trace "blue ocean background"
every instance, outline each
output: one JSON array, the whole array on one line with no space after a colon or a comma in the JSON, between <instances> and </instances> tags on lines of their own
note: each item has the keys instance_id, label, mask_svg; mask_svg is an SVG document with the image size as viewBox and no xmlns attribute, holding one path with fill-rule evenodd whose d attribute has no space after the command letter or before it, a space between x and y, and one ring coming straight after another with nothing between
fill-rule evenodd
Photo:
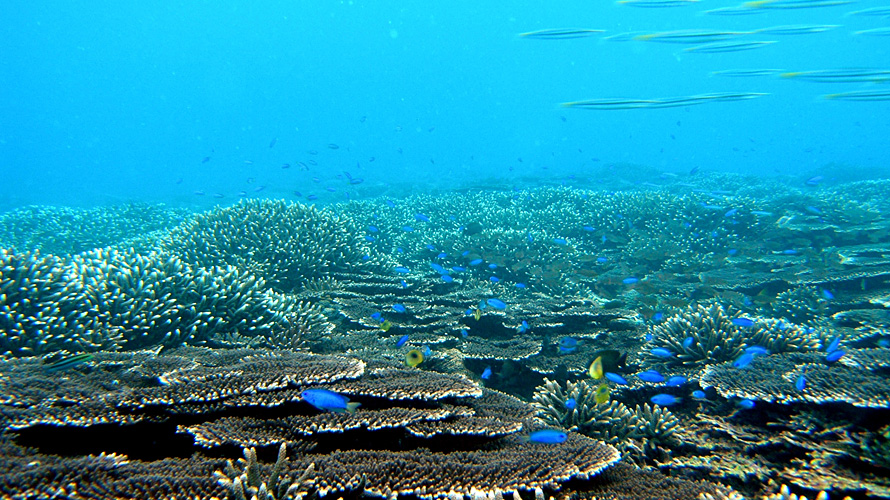
<instances>
[{"instance_id":1,"label":"blue ocean background","mask_svg":"<svg viewBox=\"0 0 890 500\"><path fill-rule=\"evenodd\" d=\"M0 73L0 211L31 203L85 206L141 201L200 207L236 202L241 197L279 197L296 200L314 194L320 204L382 194L393 195L479 186L528 187L543 183L640 181L639 175L653 171L686 175L693 169L784 177L800 185L810 176L821 175L829 182L886 175L890 150L890 101L853 102L823 99L823 94L886 87L887 83L817 83L772 76L737 78L710 75L719 70L773 68L791 71L890 66L889 36L856 35L856 31L890 26L887 17L845 16L847 12L883 5L875 0L809 9L761 9L749 16L716 16L702 11L739 5L737 0L705 0L677 8L645 9L608 1L510 2L306 2L100 2L14 2L4 8ZM711 54L686 53L684 45L603 39L620 33L697 29L743 31L789 24L841 25L823 33L796 35L756 35L745 38L778 42L756 50ZM765 92L767 97L735 102L714 102L685 107L604 111L563 108L559 103L594 98L661 98L715 92ZM601 35L567 40L536 40L517 36L526 31L568 27L606 30Z\"/></svg>"}]
</instances>

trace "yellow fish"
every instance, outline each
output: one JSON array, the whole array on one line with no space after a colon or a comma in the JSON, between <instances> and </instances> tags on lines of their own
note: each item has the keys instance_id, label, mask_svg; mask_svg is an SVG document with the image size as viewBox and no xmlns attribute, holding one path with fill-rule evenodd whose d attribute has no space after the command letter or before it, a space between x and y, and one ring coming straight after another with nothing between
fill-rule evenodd
<instances>
[{"instance_id":1,"label":"yellow fish","mask_svg":"<svg viewBox=\"0 0 890 500\"><path fill-rule=\"evenodd\" d=\"M482 314L482 313L481 309L477 308L476 308L473 314L473 316L477 321L481 318Z\"/></svg>"},{"instance_id":2,"label":"yellow fish","mask_svg":"<svg viewBox=\"0 0 890 500\"><path fill-rule=\"evenodd\" d=\"M594 399L597 404L601 404L607 402L609 399L609 389L608 385L604 383L599 386L596 390L594 395Z\"/></svg>"},{"instance_id":3,"label":"yellow fish","mask_svg":"<svg viewBox=\"0 0 890 500\"><path fill-rule=\"evenodd\" d=\"M380 326L381 330L385 332L387 332L393 325L389 320L385 320Z\"/></svg>"},{"instance_id":4,"label":"yellow fish","mask_svg":"<svg viewBox=\"0 0 890 500\"><path fill-rule=\"evenodd\" d=\"M590 377L596 380L603 378L604 374L602 358L601 356L598 356L591 364L589 368L589 373Z\"/></svg>"},{"instance_id":5,"label":"yellow fish","mask_svg":"<svg viewBox=\"0 0 890 500\"><path fill-rule=\"evenodd\" d=\"M416 349L411 349L406 355L405 362L406 366L415 367L424 361L424 357L421 351Z\"/></svg>"}]
</instances>

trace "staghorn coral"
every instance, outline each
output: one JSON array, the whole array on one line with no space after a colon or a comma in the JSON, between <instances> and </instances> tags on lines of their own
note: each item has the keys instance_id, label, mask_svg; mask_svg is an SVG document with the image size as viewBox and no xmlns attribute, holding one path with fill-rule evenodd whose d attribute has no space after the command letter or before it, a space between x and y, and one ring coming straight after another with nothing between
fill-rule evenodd
<instances>
[{"instance_id":1,"label":"staghorn coral","mask_svg":"<svg viewBox=\"0 0 890 500\"><path fill-rule=\"evenodd\" d=\"M121 349L141 349L159 345L172 347L183 344L224 344L242 341L248 343L255 337L268 338L270 344L279 345L290 340L288 333L293 326L305 337L324 336L333 328L315 307L267 290L262 280L234 268L193 268L172 255L156 252L140 253L135 250L97 249L64 259L3 251L0 262L0 326L4 327L0 340L0 351L13 356L37 355L60 349L76 352Z\"/></svg>"},{"instance_id":2,"label":"staghorn coral","mask_svg":"<svg viewBox=\"0 0 890 500\"><path fill-rule=\"evenodd\" d=\"M566 428L614 445L626 446L629 439L637 436L639 429L634 413L622 403L615 401L597 404L594 398L597 385L587 380L577 382L567 381L565 390L558 382L545 379L544 384L536 389L533 399L540 418L551 425ZM576 407L571 409L566 408L566 402L570 399L575 399Z\"/></svg>"},{"instance_id":3,"label":"staghorn coral","mask_svg":"<svg viewBox=\"0 0 890 500\"><path fill-rule=\"evenodd\" d=\"M140 237L147 238L147 242L154 241L150 234L156 235L162 230L171 228L180 223L188 214L187 210L167 208L162 204L129 203L129 204L82 209L69 207L31 206L19 208L0 215L0 248L13 248L19 251L31 251L38 250L43 253L56 254L62 256L113 245L124 245Z\"/></svg>"},{"instance_id":4,"label":"staghorn coral","mask_svg":"<svg viewBox=\"0 0 890 500\"><path fill-rule=\"evenodd\" d=\"M819 339L821 332L812 327L806 327L794 324L790 324L782 320L767 318L758 318L755 323L745 342L747 346L757 345L766 348L770 353L799 352L813 351L819 348L821 343Z\"/></svg>"},{"instance_id":5,"label":"staghorn coral","mask_svg":"<svg viewBox=\"0 0 890 500\"><path fill-rule=\"evenodd\" d=\"M68 269L63 260L52 255L41 256L37 253L17 253L4 249L0 251L0 354L17 357L38 355L55 350L86 351L116 348L121 333L117 329L105 326L90 317L91 311L82 305L87 298L79 283L67 277Z\"/></svg>"},{"instance_id":6,"label":"staghorn coral","mask_svg":"<svg viewBox=\"0 0 890 500\"><path fill-rule=\"evenodd\" d=\"M637 425L637 433L643 442L643 452L648 456L662 455L665 447L671 447L678 444L677 432L680 426L680 420L666 407L651 406L647 403L642 405L637 405L634 410L634 414Z\"/></svg>"},{"instance_id":7,"label":"staghorn coral","mask_svg":"<svg viewBox=\"0 0 890 500\"><path fill-rule=\"evenodd\" d=\"M374 268L372 263L361 258L369 252L364 248L351 219L308 205L271 200L243 200L234 206L216 209L197 216L171 231L169 237L162 242L163 247L192 265L207 268L231 266L260 277L278 290L287 292L298 291L312 281L327 277L339 272L350 273L362 267Z\"/></svg>"},{"instance_id":8,"label":"staghorn coral","mask_svg":"<svg viewBox=\"0 0 890 500\"><path fill-rule=\"evenodd\" d=\"M818 287L810 285L801 285L780 293L769 303L764 312L772 316L782 318L792 323L805 324L821 316L825 316L828 311L829 303Z\"/></svg>"},{"instance_id":9,"label":"staghorn coral","mask_svg":"<svg viewBox=\"0 0 890 500\"><path fill-rule=\"evenodd\" d=\"M317 497L310 490L307 480L314 472L314 464L310 463L297 478L280 477L287 463L286 447L283 442L278 449L277 459L270 471L267 480L261 477L262 472L258 462L255 448L245 448L243 452L244 458L238 460L237 464L241 466L240 470L229 460L224 471L215 471L214 474L217 478L220 485L226 488L229 500L245 500L253 498L265 500L283 500L290 499L299 500Z\"/></svg>"},{"instance_id":10,"label":"staghorn coral","mask_svg":"<svg viewBox=\"0 0 890 500\"><path fill-rule=\"evenodd\" d=\"M320 305L298 300L292 296L278 294L273 291L268 291L268 301L276 311L288 311L281 315L282 321L273 323L270 332L265 334L266 344L274 348L287 349L298 349L308 342L318 342L329 338L335 328L334 324L329 321L323 309Z\"/></svg>"},{"instance_id":11,"label":"staghorn coral","mask_svg":"<svg viewBox=\"0 0 890 500\"><path fill-rule=\"evenodd\" d=\"M699 304L692 305L681 312L650 328L653 339L650 343L652 348L658 347L665 348L674 353L673 357L667 358L649 355L646 360L649 364L660 365L698 366L715 363L719 363L734 359L742 353L745 341L741 328L733 324L730 316L721 305L716 303L706 307ZM692 342L685 341L692 337Z\"/></svg>"}]
</instances>

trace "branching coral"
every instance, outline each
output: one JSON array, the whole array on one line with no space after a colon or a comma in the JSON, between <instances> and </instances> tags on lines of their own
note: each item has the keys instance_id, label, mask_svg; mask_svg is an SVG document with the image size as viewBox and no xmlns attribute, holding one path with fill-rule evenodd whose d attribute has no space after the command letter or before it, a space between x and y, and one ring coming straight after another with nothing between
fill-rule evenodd
<instances>
[{"instance_id":1,"label":"branching coral","mask_svg":"<svg viewBox=\"0 0 890 500\"><path fill-rule=\"evenodd\" d=\"M238 469L230 459L224 471L218 471L214 473L220 485L226 488L228 499L233 500L247 500L251 499L266 500L301 500L305 498L313 498L317 496L311 490L307 480L314 474L314 464L310 463L299 477L295 479L281 476L287 463L286 452L286 446L283 442L279 447L277 459L266 479L261 477L262 471L258 463L255 448L245 448L243 452L244 458L237 460Z\"/></svg>"},{"instance_id":2,"label":"branching coral","mask_svg":"<svg viewBox=\"0 0 890 500\"><path fill-rule=\"evenodd\" d=\"M642 452L643 456L654 457L665 454L665 448L677 444L675 433L679 430L680 421L666 408L654 407L645 404L632 411L622 403L615 400L597 404L594 399L596 385L586 380L578 382L568 381L565 389L556 382L545 379L544 385L538 387L533 397L540 418L551 425L568 429L607 442L628 452ZM565 405L573 399L574 404L569 404L570 408Z\"/></svg>"},{"instance_id":3,"label":"branching coral","mask_svg":"<svg viewBox=\"0 0 890 500\"><path fill-rule=\"evenodd\" d=\"M151 233L175 226L187 216L187 211L180 209L171 209L164 206L139 203L83 209L67 207L28 206L0 215L0 247L14 248L20 251L33 250L60 255L73 254L96 248L122 244L134 238L144 237Z\"/></svg>"},{"instance_id":4,"label":"branching coral","mask_svg":"<svg viewBox=\"0 0 890 500\"><path fill-rule=\"evenodd\" d=\"M697 304L691 306L650 329L653 340L650 343L651 348L667 349L672 355L667 357L650 354L646 361L652 364L695 366L723 362L734 359L742 353L745 341L741 328L733 324L730 316L721 305L716 303L707 307Z\"/></svg>"},{"instance_id":5,"label":"branching coral","mask_svg":"<svg viewBox=\"0 0 890 500\"><path fill-rule=\"evenodd\" d=\"M141 253L134 250L97 249L64 259L3 251L0 255L0 327L0 351L15 356L39 355L54 350L63 349L74 352L122 349L139 349L159 345L170 347L185 343L196 344L230 343L233 339L267 337L271 344L289 344L281 332L294 327L304 337L325 336L332 328L317 308L266 289L263 280L236 268L194 268L172 255L156 252Z\"/></svg>"},{"instance_id":6,"label":"branching coral","mask_svg":"<svg viewBox=\"0 0 890 500\"><path fill-rule=\"evenodd\" d=\"M265 279L270 285L282 291L297 291L310 281L339 272L351 272L363 266L374 269L373 262L362 258L368 253L351 219L309 206L270 200L246 200L234 206L216 209L196 217L173 230L163 246L190 264L206 268L232 266Z\"/></svg>"},{"instance_id":7,"label":"branching coral","mask_svg":"<svg viewBox=\"0 0 890 500\"><path fill-rule=\"evenodd\" d=\"M776 317L783 318L787 321L798 324L805 324L814 319L825 315L828 310L829 302L818 287L805 285L795 287L780 293L769 304L765 312Z\"/></svg>"}]
</instances>

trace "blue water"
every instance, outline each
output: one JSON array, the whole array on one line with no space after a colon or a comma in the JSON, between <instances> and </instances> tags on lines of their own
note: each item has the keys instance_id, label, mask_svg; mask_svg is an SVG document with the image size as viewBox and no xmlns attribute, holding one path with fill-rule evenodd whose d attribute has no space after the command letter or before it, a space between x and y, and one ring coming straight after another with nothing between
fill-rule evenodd
<instances>
[{"instance_id":1,"label":"blue water","mask_svg":"<svg viewBox=\"0 0 890 500\"><path fill-rule=\"evenodd\" d=\"M733 78L708 75L716 70L770 68L798 71L855 67L890 69L889 37L854 35L855 31L890 25L886 18L843 15L882 3L868 0L840 6L790 10L762 9L753 15L729 17L703 14L703 10L738 5L737 1L709 0L671 9L643 9L607 1L519 2L309 2L136 2L122 0L18 2L4 8L0 60L0 209L35 203L93 205L138 200L198 205L233 202L241 196L295 197L294 192L317 194L320 202L345 200L346 192L366 196L402 187L447 189L477 182L530 183L596 175L607 164L620 176L642 167L683 174L694 168L769 175L808 176L850 167L885 176L890 156L890 101L866 102L827 101L825 93L889 87L887 83L824 84L776 77ZM745 37L778 43L751 51L716 54L684 53L684 45L601 39L621 32L690 29L747 30L785 24L838 24L842 27L819 34ZM595 98L659 98L728 91L770 93L759 99L650 110L594 111L559 107L562 102ZM602 36L565 40L533 40L517 36L524 31L566 27L604 29ZM364 182L350 185L344 171Z\"/></svg>"}]
</instances>

